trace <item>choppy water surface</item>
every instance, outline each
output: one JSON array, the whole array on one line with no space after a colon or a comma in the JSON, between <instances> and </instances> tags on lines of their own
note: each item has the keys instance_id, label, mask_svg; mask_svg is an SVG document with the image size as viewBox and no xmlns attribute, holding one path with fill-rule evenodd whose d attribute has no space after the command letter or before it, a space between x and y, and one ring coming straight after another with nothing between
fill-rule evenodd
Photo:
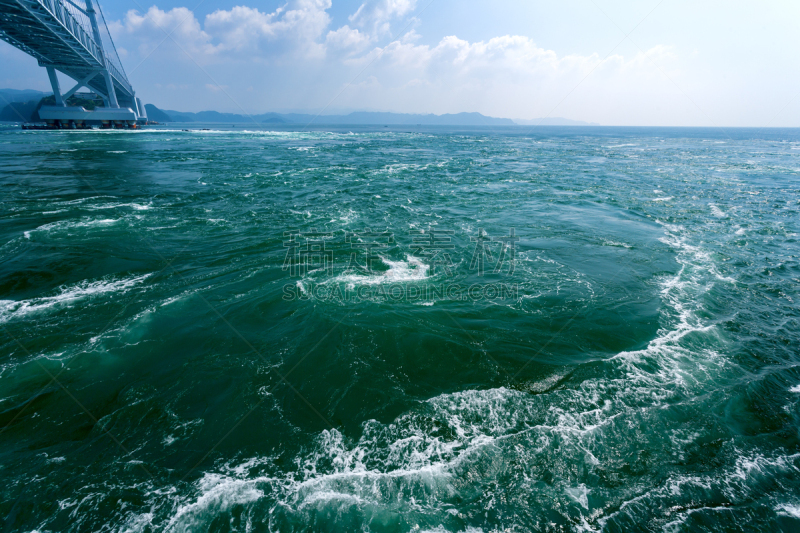
<instances>
[{"instance_id":1,"label":"choppy water surface","mask_svg":"<svg viewBox=\"0 0 800 533\"><path fill-rule=\"evenodd\" d=\"M0 427L0 513L3 531L741 531L797 531L800 527L800 132L791 130L511 129L402 131L386 128L302 132L254 131L26 132L0 129ZM452 245L436 254L418 245L433 232ZM518 241L491 241L514 231Z\"/></svg>"}]
</instances>

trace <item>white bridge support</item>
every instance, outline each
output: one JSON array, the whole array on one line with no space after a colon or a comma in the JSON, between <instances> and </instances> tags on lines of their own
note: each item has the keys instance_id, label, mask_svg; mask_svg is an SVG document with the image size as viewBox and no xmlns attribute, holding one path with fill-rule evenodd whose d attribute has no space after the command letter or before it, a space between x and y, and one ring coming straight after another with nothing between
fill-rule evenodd
<instances>
[{"instance_id":1,"label":"white bridge support","mask_svg":"<svg viewBox=\"0 0 800 533\"><path fill-rule=\"evenodd\" d=\"M96 42L101 43L100 52L101 60L105 68L100 70L105 80L106 85L107 107L119 108L119 105L110 72L107 67L106 53L102 46L102 39L96 17L96 13L93 7L92 0L84 0L86 7L85 13L89 18L94 38Z\"/></svg>"},{"instance_id":2,"label":"white bridge support","mask_svg":"<svg viewBox=\"0 0 800 533\"><path fill-rule=\"evenodd\" d=\"M97 121L108 127L127 127L147 120L143 105L135 93L123 69L97 0L0 0L0 38L36 58L41 66L46 68L55 99L55 106L42 106L38 113L41 118L57 126L84 127L88 122ZM66 106L67 99L83 86L103 98L104 107L90 112L82 107ZM76 85L64 94L61 90L57 70L76 81Z\"/></svg>"},{"instance_id":3,"label":"white bridge support","mask_svg":"<svg viewBox=\"0 0 800 533\"><path fill-rule=\"evenodd\" d=\"M62 97L60 88L60 84L55 70L53 66L47 66L46 68L53 91L57 107L58 106L64 107L65 105L64 100L70 96Z\"/></svg>"}]
</instances>

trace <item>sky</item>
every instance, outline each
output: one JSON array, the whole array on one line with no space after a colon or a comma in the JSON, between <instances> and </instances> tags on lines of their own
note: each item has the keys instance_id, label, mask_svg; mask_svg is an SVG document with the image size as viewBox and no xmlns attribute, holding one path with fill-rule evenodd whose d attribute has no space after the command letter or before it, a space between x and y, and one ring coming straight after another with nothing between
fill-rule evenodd
<instances>
[{"instance_id":1,"label":"sky","mask_svg":"<svg viewBox=\"0 0 800 533\"><path fill-rule=\"evenodd\" d=\"M607 125L754 127L800 127L800 2L796 0L525 0L155 0L102 0L102 6L123 65L140 99L160 108L183 111L214 110L233 113L294 112L333 114L359 110L434 114L469 112L514 119L562 117ZM31 57L0 41L0 88L50 90L46 72ZM73 85L64 78L61 88Z\"/></svg>"}]
</instances>

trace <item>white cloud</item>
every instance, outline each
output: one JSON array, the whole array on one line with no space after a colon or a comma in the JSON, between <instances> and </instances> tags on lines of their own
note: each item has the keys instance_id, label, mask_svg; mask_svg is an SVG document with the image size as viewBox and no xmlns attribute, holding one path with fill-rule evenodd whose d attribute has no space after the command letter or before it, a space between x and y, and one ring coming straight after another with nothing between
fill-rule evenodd
<instances>
[{"instance_id":1,"label":"white cloud","mask_svg":"<svg viewBox=\"0 0 800 533\"><path fill-rule=\"evenodd\" d=\"M369 65L369 75L374 76L380 85L353 83L340 97L341 106L387 108L386 102L391 102L393 111L412 111L420 109L420 103L437 112L479 111L488 114L513 118L532 118L547 115L559 105L560 112L579 118L595 113L590 105L579 110L574 107L562 106L562 100L577 88L593 88L594 94L583 101L594 103L603 98L613 98L627 103L631 112L645 101L676 90L663 76L666 71L671 77L679 75L674 71L660 69L674 65L675 55L670 47L658 46L628 58L618 55L602 58L598 54L560 56L554 51L540 47L528 37L508 35L473 43L450 35L433 46L416 44L411 40L394 42L382 48L374 48L367 53L343 61L355 70Z\"/></svg>"},{"instance_id":2,"label":"white cloud","mask_svg":"<svg viewBox=\"0 0 800 533\"><path fill-rule=\"evenodd\" d=\"M349 17L350 22L357 27L365 29L374 36L378 36L389 32L390 28L390 24L393 19L402 17L411 13L416 6L416 0L367 0L358 9L354 14Z\"/></svg>"},{"instance_id":3,"label":"white cloud","mask_svg":"<svg viewBox=\"0 0 800 533\"><path fill-rule=\"evenodd\" d=\"M130 39L138 42L138 49L142 55L146 56L162 45L174 40L193 60L205 63L220 59L239 58L249 60L301 55L323 57L325 48L320 39L331 22L326 10L331 7L331 0L293 0L271 13L263 13L256 8L237 6L229 10L217 10L206 16L202 26L192 12L184 7L163 11L154 6L141 16L136 10L129 11L122 21L113 22L109 25L113 35L124 42Z\"/></svg>"},{"instance_id":4,"label":"white cloud","mask_svg":"<svg viewBox=\"0 0 800 533\"><path fill-rule=\"evenodd\" d=\"M538 47L529 37L517 36L504 36L472 43L454 36L444 37L436 46L419 45L406 41L394 41L383 49L377 48L371 52L372 56L364 56L363 61L372 60L375 55L380 55L379 63L397 69L425 71L427 78L434 79L451 77L484 79L498 76L509 81L526 79L532 76L550 77L586 74L601 63L598 55L582 56L575 55L560 57L553 51ZM605 61L614 61L614 57Z\"/></svg>"},{"instance_id":5,"label":"white cloud","mask_svg":"<svg viewBox=\"0 0 800 533\"><path fill-rule=\"evenodd\" d=\"M189 9L179 7L165 12L153 5L144 15L130 10L122 21L112 24L112 30L119 43L130 51L129 61L141 61L164 41L150 61L160 61L169 69L161 74L177 85L187 82L206 91L219 92L215 79L231 84L230 96L251 102L255 110L325 106L336 95L335 105L346 108L366 108L408 112L444 112L477 111L495 116L530 118L546 115L577 87L593 89L583 101L594 104L598 98L609 98L630 107L647 96L663 94L666 86L664 72L679 77L679 71L664 69L677 64L675 52L671 47L655 46L648 51L603 58L597 54L559 55L556 51L543 48L527 36L505 35L473 43L453 35L441 38L436 45L420 44L420 36L413 30L387 45L375 46L386 25L414 11L415 0L368 0L350 18L350 24L331 29L330 0L293 0L269 13L245 5L212 12L201 23ZM561 107L559 113L602 122L592 105ZM236 96L238 87L258 86L259 90ZM170 45L166 30L187 54ZM196 72L195 62L202 64L204 72ZM245 67L260 63L259 69ZM204 99L199 92L196 101Z\"/></svg>"},{"instance_id":6,"label":"white cloud","mask_svg":"<svg viewBox=\"0 0 800 533\"><path fill-rule=\"evenodd\" d=\"M129 39L138 43L137 49L144 57L150 54L163 42L172 39L188 53L197 55L210 53L214 50L210 43L211 37L203 31L199 22L188 8L182 7L174 8L168 11L163 11L153 5L147 12L141 15L135 10L128 11L122 21L116 21L109 24L109 29L116 40L128 41Z\"/></svg>"},{"instance_id":7,"label":"white cloud","mask_svg":"<svg viewBox=\"0 0 800 533\"><path fill-rule=\"evenodd\" d=\"M364 50L369 44L371 40L368 35L362 33L357 29L345 25L334 31L330 31L326 37L326 43L332 51L346 51L353 53Z\"/></svg>"},{"instance_id":8,"label":"white cloud","mask_svg":"<svg viewBox=\"0 0 800 533\"><path fill-rule=\"evenodd\" d=\"M230 88L226 85L223 85L205 84L206 89L214 93L223 92L227 89Z\"/></svg>"},{"instance_id":9,"label":"white cloud","mask_svg":"<svg viewBox=\"0 0 800 533\"><path fill-rule=\"evenodd\" d=\"M382 24L411 12L416 0L369 0L349 18L356 27L346 25L329 30L331 0L293 0L270 14L245 6L237 6L229 10L217 10L206 16L202 25L189 9L182 7L164 11L153 5L144 15L130 10L123 20L110 24L115 37L145 57L169 35L196 60L235 60L248 62L297 58L298 54L309 60L325 58L343 61L342 66L362 67L376 59L376 67L389 65L398 72L415 71L424 79L434 80L449 77L473 77L500 76L510 81L526 79L534 75L550 78L587 74L593 69L617 72L651 71L653 62L659 63L676 58L670 47L658 46L629 60L614 55L602 61L597 54L559 56L555 51L541 48L529 37L514 35L499 36L485 41L471 42L452 36L445 37L435 46L416 44L420 36L412 30L398 40L382 47L369 48L376 36L361 28Z\"/></svg>"},{"instance_id":10,"label":"white cloud","mask_svg":"<svg viewBox=\"0 0 800 533\"><path fill-rule=\"evenodd\" d=\"M205 29L215 37L217 52L233 51L238 52L249 50L264 53L277 43L282 45L276 52L299 52L309 55L320 55L324 53L324 48L318 41L330 23L330 16L325 11L331 7L331 0L295 0L271 13L262 13L256 8L241 6L234 7L230 11L218 10L208 15L205 20Z\"/></svg>"}]
</instances>

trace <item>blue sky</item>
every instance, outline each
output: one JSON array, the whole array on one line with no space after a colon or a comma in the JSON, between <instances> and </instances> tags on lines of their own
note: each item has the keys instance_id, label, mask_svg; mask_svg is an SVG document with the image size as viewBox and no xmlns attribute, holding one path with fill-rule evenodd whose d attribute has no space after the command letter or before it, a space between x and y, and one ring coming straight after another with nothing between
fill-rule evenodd
<instances>
[{"instance_id":1,"label":"blue sky","mask_svg":"<svg viewBox=\"0 0 800 533\"><path fill-rule=\"evenodd\" d=\"M467 111L508 118L564 117L612 125L714 126L800 126L800 1L596 0L528 1L498 0L298 0L257 2L218 0L105 0L102 4L122 60L139 97L161 108L191 111L210 109L232 112L296 111L334 113L368 110L440 114ZM47 75L32 58L0 42L0 87L48 89Z\"/></svg>"}]
</instances>

